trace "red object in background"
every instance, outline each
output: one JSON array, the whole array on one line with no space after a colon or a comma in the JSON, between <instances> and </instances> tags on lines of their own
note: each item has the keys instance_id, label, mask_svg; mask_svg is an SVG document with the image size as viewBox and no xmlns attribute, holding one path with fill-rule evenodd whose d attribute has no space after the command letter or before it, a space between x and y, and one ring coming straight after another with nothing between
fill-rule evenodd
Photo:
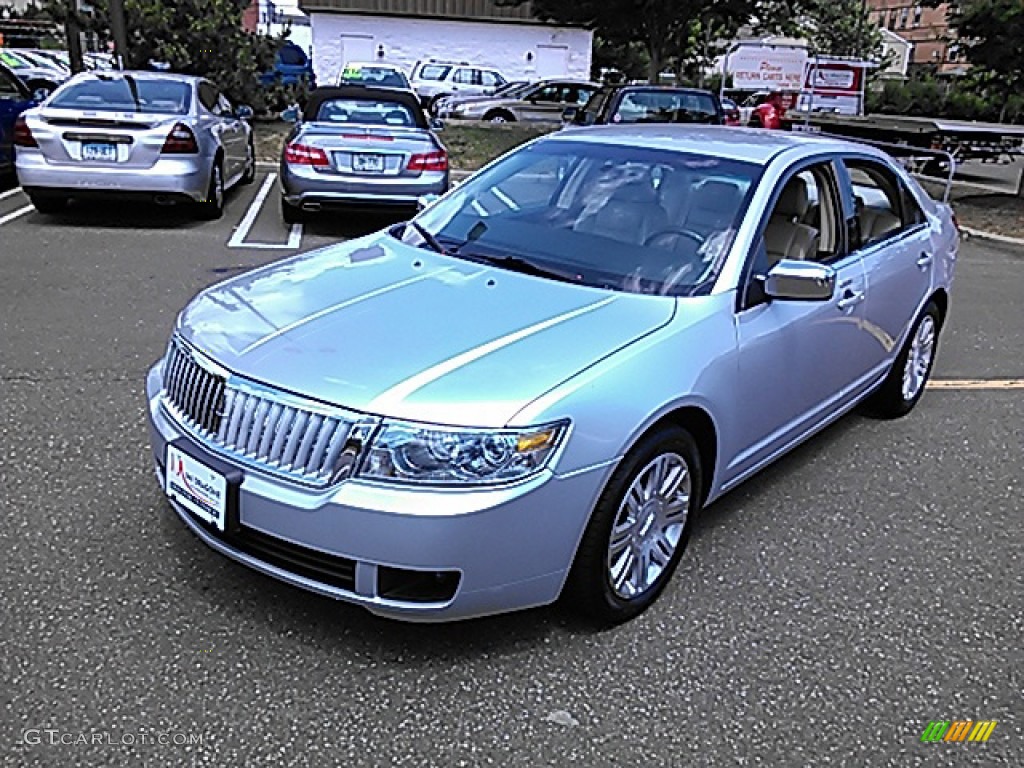
<instances>
[{"instance_id":1,"label":"red object in background","mask_svg":"<svg viewBox=\"0 0 1024 768\"><path fill-rule=\"evenodd\" d=\"M760 123L760 127L773 130L781 129L783 126L783 118L785 114L785 108L781 94L775 93L766 102L756 107L753 113L753 117Z\"/></svg>"}]
</instances>

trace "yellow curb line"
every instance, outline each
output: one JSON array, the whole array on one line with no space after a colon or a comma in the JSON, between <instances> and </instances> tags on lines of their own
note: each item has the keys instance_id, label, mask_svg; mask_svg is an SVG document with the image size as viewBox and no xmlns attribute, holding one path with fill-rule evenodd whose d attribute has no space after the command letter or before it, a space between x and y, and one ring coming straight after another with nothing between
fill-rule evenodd
<instances>
[{"instance_id":1,"label":"yellow curb line","mask_svg":"<svg viewBox=\"0 0 1024 768\"><path fill-rule=\"evenodd\" d=\"M1013 389L1024 389L1024 379L991 379L987 380L973 379L959 379L955 380L935 380L928 382L927 389L960 390L990 390Z\"/></svg>"}]
</instances>

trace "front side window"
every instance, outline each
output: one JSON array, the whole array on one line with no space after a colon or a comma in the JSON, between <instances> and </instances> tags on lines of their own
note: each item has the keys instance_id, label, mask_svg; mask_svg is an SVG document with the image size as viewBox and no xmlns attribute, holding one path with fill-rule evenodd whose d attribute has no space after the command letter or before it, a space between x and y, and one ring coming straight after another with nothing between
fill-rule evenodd
<instances>
[{"instance_id":1,"label":"front side window","mask_svg":"<svg viewBox=\"0 0 1024 768\"><path fill-rule=\"evenodd\" d=\"M762 168L757 165L695 154L559 140L536 143L518 151L463 184L456 191L421 213L414 221L452 255L471 261L494 264L574 283L634 293L686 296L708 291L719 274ZM414 227L407 227L401 238L423 248L428 242Z\"/></svg>"},{"instance_id":2,"label":"front side window","mask_svg":"<svg viewBox=\"0 0 1024 768\"><path fill-rule=\"evenodd\" d=\"M885 240L919 224L925 220L924 214L911 193L893 171L882 164L873 161L848 159L844 161L851 181L856 211L857 232L855 247L866 247Z\"/></svg>"},{"instance_id":3,"label":"front side window","mask_svg":"<svg viewBox=\"0 0 1024 768\"><path fill-rule=\"evenodd\" d=\"M94 111L139 112L162 114L187 114L190 106L191 90L189 84L167 80L148 80L125 76L106 79L88 79L72 85L59 93L50 103L50 107Z\"/></svg>"},{"instance_id":4,"label":"front side window","mask_svg":"<svg viewBox=\"0 0 1024 768\"><path fill-rule=\"evenodd\" d=\"M460 84L471 85L475 84L474 70L470 69L458 69L453 78L453 82Z\"/></svg>"},{"instance_id":5,"label":"front side window","mask_svg":"<svg viewBox=\"0 0 1024 768\"><path fill-rule=\"evenodd\" d=\"M502 85L502 81L495 72L485 70L481 72L482 84L487 87L497 87Z\"/></svg>"}]
</instances>

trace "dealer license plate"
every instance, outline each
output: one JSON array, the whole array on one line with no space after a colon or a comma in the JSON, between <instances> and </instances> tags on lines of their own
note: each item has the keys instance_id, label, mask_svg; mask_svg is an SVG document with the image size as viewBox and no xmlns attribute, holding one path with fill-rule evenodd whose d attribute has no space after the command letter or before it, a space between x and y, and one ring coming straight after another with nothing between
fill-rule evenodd
<instances>
[{"instance_id":1,"label":"dealer license plate","mask_svg":"<svg viewBox=\"0 0 1024 768\"><path fill-rule=\"evenodd\" d=\"M220 474L172 445L167 445L165 491L169 498L179 503L202 520L217 527L221 531L225 530L228 490L227 480Z\"/></svg>"},{"instance_id":2,"label":"dealer license plate","mask_svg":"<svg viewBox=\"0 0 1024 768\"><path fill-rule=\"evenodd\" d=\"M82 145L82 159L89 161L104 161L115 162L117 159L116 145L103 143L87 143Z\"/></svg>"},{"instance_id":3,"label":"dealer license plate","mask_svg":"<svg viewBox=\"0 0 1024 768\"><path fill-rule=\"evenodd\" d=\"M383 155L375 154L355 154L353 157L353 170L357 172L370 173L380 173L384 171L385 164Z\"/></svg>"}]
</instances>

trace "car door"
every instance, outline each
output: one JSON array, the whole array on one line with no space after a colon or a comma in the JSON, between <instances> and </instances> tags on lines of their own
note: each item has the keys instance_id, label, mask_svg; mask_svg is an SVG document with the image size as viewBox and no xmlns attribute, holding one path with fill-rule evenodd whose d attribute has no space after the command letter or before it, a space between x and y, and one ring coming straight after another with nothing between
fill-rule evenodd
<instances>
[{"instance_id":1,"label":"car door","mask_svg":"<svg viewBox=\"0 0 1024 768\"><path fill-rule=\"evenodd\" d=\"M0 69L0 169L9 168L14 162L14 157L12 140L14 124L19 114L32 105L31 98L27 88L10 72L5 69Z\"/></svg>"},{"instance_id":2,"label":"car door","mask_svg":"<svg viewBox=\"0 0 1024 768\"><path fill-rule=\"evenodd\" d=\"M566 105L565 99L569 88L564 83L548 83L536 89L525 98L521 112L521 119L529 121L538 121L559 122Z\"/></svg>"},{"instance_id":3,"label":"car door","mask_svg":"<svg viewBox=\"0 0 1024 768\"><path fill-rule=\"evenodd\" d=\"M748 474L839 413L862 393L869 363L865 358L873 342L863 328L866 277L861 256L847 248L838 170L832 158L793 167L777 186L775 196L762 219L760 234L748 262L740 288L735 324L737 343L737 377L735 415L744 447L727 468L727 474L735 479ZM772 299L764 293L765 276L780 259L795 257L827 266L835 275L835 290L828 300L808 301ZM798 242L811 243L801 252L795 251ZM790 193L802 184L806 194Z\"/></svg>"},{"instance_id":4,"label":"car door","mask_svg":"<svg viewBox=\"0 0 1024 768\"><path fill-rule=\"evenodd\" d=\"M911 192L895 171L882 161L865 157L846 157L842 163L848 177L850 194L847 204L853 246L864 262L867 279L865 319L877 342L873 349L875 366L885 367L897 352L902 338L909 330L920 308L932 290L934 253L926 216Z\"/></svg>"},{"instance_id":5,"label":"car door","mask_svg":"<svg viewBox=\"0 0 1024 768\"><path fill-rule=\"evenodd\" d=\"M235 174L241 174L244 170L247 154L247 135L245 123L237 116L235 107L223 94L218 92L218 109L219 117L225 122L225 155L230 158L231 171L225 168L225 173L228 179L233 178Z\"/></svg>"}]
</instances>

